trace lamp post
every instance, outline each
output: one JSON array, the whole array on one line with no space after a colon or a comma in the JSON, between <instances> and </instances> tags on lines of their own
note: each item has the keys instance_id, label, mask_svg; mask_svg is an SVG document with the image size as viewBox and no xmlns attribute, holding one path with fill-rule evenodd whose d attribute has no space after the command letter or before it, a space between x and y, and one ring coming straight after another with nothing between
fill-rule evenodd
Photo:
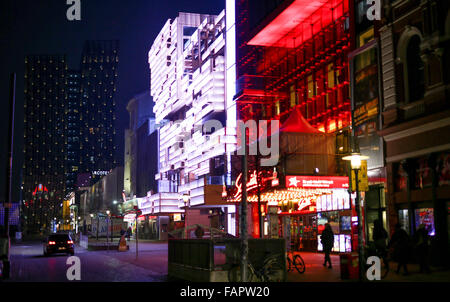
<instances>
[{"instance_id":1,"label":"lamp post","mask_svg":"<svg viewBox=\"0 0 450 302\"><path fill-rule=\"evenodd\" d=\"M109 238L110 234L109 230L109 226L110 216L111 218L110 214L111 214L110 210L108 210L106 211L107 217L107 237L106 235L107 239L106 237L107 241L107 248L109 252Z\"/></svg>"},{"instance_id":2,"label":"lamp post","mask_svg":"<svg viewBox=\"0 0 450 302\"><path fill-rule=\"evenodd\" d=\"M99 230L99 216L97 213L97 232L96 239L98 242Z\"/></svg>"},{"instance_id":3,"label":"lamp post","mask_svg":"<svg viewBox=\"0 0 450 302\"><path fill-rule=\"evenodd\" d=\"M92 236L93 227L92 229L93 224L93 220L94 214L90 213L89 217L90 215L90 232Z\"/></svg>"},{"instance_id":4,"label":"lamp post","mask_svg":"<svg viewBox=\"0 0 450 302\"><path fill-rule=\"evenodd\" d=\"M248 242L247 219L247 186L246 188L247 180L248 167L247 158L247 151L246 147L247 141L247 134L245 128L242 134L243 134L242 149L243 147L242 166L242 193L240 207L240 219L239 228L241 243L241 282L248 282Z\"/></svg>"},{"instance_id":5,"label":"lamp post","mask_svg":"<svg viewBox=\"0 0 450 302\"><path fill-rule=\"evenodd\" d=\"M188 194L183 194L182 199L183 197L184 208L186 214L187 207L189 206L190 195ZM187 230L186 221L184 221L185 224L183 236L185 238L187 238Z\"/></svg>"},{"instance_id":6,"label":"lamp post","mask_svg":"<svg viewBox=\"0 0 450 302\"><path fill-rule=\"evenodd\" d=\"M363 281L363 268L365 265L363 261L364 257L363 243L362 232L362 219L360 202L359 181L358 177L358 173L361 168L361 164L362 160L366 160L370 157L363 156L359 153L352 153L351 155L343 157L342 160L350 161L351 168L354 172L355 176L355 188L356 195L355 206L357 214L358 246L358 269L359 281Z\"/></svg>"}]
</instances>

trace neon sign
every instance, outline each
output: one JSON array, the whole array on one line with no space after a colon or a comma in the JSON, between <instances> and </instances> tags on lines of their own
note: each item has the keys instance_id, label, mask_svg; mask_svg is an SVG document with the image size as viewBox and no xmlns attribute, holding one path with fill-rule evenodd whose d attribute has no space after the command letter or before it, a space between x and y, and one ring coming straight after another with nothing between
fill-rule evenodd
<instances>
[{"instance_id":1,"label":"neon sign","mask_svg":"<svg viewBox=\"0 0 450 302\"><path fill-rule=\"evenodd\" d=\"M256 170L250 175L250 180L247 182L246 189L247 192L258 187L258 183L257 179ZM233 197L234 199L238 199L241 196L242 192L242 173L240 173L237 178L235 186L237 190Z\"/></svg>"},{"instance_id":2,"label":"neon sign","mask_svg":"<svg viewBox=\"0 0 450 302\"><path fill-rule=\"evenodd\" d=\"M258 179L257 172L255 169L250 175L250 179L247 181L246 190L248 192L257 188L258 188ZM263 171L261 171L258 173L261 180L259 187L263 187L263 186L267 181L271 181L272 186L276 186L278 185L278 181L277 177L276 172L272 172L272 176L266 177L262 177L262 175ZM236 184L235 185L236 191L232 197L233 200L237 200L241 197L242 193L242 173L240 173L237 178L236 180ZM222 192L222 196L226 198L226 193Z\"/></svg>"},{"instance_id":3,"label":"neon sign","mask_svg":"<svg viewBox=\"0 0 450 302\"><path fill-rule=\"evenodd\" d=\"M312 205L311 199L301 199L298 203L298 209L299 211L305 209L307 207L308 207Z\"/></svg>"},{"instance_id":4,"label":"neon sign","mask_svg":"<svg viewBox=\"0 0 450 302\"><path fill-rule=\"evenodd\" d=\"M104 176L108 175L110 171L93 171L92 173L93 175Z\"/></svg>"}]
</instances>

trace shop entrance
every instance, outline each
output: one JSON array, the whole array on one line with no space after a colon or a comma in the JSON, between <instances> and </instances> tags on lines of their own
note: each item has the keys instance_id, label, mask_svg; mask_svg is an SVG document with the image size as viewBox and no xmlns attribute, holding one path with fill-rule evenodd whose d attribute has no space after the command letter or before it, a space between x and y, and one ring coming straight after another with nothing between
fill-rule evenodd
<instances>
[{"instance_id":1,"label":"shop entrance","mask_svg":"<svg viewBox=\"0 0 450 302\"><path fill-rule=\"evenodd\" d=\"M384 189L384 186L380 185L369 186L369 190L365 194L365 205L364 212L365 210L366 228L365 232L366 236L366 242L373 241L373 231L375 219L381 222L385 230L388 230L387 222L386 205Z\"/></svg>"},{"instance_id":2,"label":"shop entrance","mask_svg":"<svg viewBox=\"0 0 450 302\"><path fill-rule=\"evenodd\" d=\"M307 214L305 215L295 215L289 216L290 219L291 249L295 251L317 251L317 218L316 214Z\"/></svg>"}]
</instances>

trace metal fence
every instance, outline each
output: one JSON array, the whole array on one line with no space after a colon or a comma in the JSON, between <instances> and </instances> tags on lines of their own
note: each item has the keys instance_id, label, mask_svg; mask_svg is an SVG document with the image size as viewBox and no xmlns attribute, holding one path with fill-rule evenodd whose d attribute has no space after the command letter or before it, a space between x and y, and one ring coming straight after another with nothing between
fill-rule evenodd
<instances>
[{"instance_id":1,"label":"metal fence","mask_svg":"<svg viewBox=\"0 0 450 302\"><path fill-rule=\"evenodd\" d=\"M226 271L235 265L239 265L241 258L241 254L240 250L241 244L241 239L237 238L225 238L221 239L170 239L168 243L168 254L169 276L188 280L197 273L212 273L220 271ZM266 258L276 255L281 266L284 272L286 263L285 252L285 239L249 239L249 260L253 267L257 269L262 266Z\"/></svg>"}]
</instances>

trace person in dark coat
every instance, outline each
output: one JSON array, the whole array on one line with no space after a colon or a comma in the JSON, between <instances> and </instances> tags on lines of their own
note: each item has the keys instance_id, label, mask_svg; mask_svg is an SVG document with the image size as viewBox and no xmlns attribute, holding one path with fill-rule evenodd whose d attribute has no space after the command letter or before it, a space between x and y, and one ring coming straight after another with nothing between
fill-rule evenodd
<instances>
[{"instance_id":1,"label":"person in dark coat","mask_svg":"<svg viewBox=\"0 0 450 302\"><path fill-rule=\"evenodd\" d=\"M428 264L429 236L424 224L421 224L414 237L414 241L416 249L417 254L419 259L420 268L420 272L423 273L429 273L430 271Z\"/></svg>"},{"instance_id":2,"label":"person in dark coat","mask_svg":"<svg viewBox=\"0 0 450 302\"><path fill-rule=\"evenodd\" d=\"M129 242L130 240L130 238L132 234L132 228L130 227L127 229L126 236L128 240Z\"/></svg>"},{"instance_id":3,"label":"person in dark coat","mask_svg":"<svg viewBox=\"0 0 450 302\"><path fill-rule=\"evenodd\" d=\"M326 266L328 262L328 268L332 268L331 257L330 259L330 254L334 245L334 234L329 223L325 223L325 228L322 233L321 237L321 241L325 255L324 263L323 266Z\"/></svg>"},{"instance_id":4,"label":"person in dark coat","mask_svg":"<svg viewBox=\"0 0 450 302\"><path fill-rule=\"evenodd\" d=\"M404 270L404 274L407 275L408 273L407 264L409 256L410 238L406 231L402 229L400 224L398 222L395 227L395 230L392 236L388 247L393 249L393 259L398 262L398 265L396 273L398 274L401 268L405 269Z\"/></svg>"},{"instance_id":5,"label":"person in dark coat","mask_svg":"<svg viewBox=\"0 0 450 302\"><path fill-rule=\"evenodd\" d=\"M377 253L378 256L383 259L383 262L385 266L386 271L386 275L389 271L389 266L388 257L387 246L388 234L386 230L382 227L384 226L382 224L378 219L374 221L373 239Z\"/></svg>"},{"instance_id":6,"label":"person in dark coat","mask_svg":"<svg viewBox=\"0 0 450 302\"><path fill-rule=\"evenodd\" d=\"M195 231L195 233L196 237L200 239L203 238L204 234L204 230L203 229L200 225L198 225Z\"/></svg>"}]
</instances>

